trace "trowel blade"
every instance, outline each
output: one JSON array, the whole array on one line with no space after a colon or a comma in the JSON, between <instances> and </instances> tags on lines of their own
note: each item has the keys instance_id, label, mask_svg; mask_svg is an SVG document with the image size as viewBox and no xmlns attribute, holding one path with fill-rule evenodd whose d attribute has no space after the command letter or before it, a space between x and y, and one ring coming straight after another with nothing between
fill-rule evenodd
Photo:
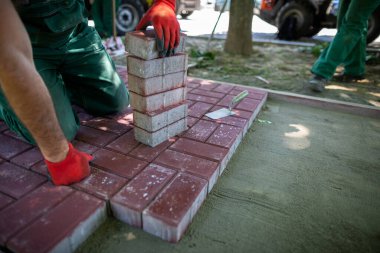
<instances>
[{"instance_id":1,"label":"trowel blade","mask_svg":"<svg viewBox=\"0 0 380 253\"><path fill-rule=\"evenodd\" d=\"M212 119L218 119L232 115L236 114L235 113L226 108L222 108L222 109L217 110L213 112L207 113L206 116Z\"/></svg>"}]
</instances>

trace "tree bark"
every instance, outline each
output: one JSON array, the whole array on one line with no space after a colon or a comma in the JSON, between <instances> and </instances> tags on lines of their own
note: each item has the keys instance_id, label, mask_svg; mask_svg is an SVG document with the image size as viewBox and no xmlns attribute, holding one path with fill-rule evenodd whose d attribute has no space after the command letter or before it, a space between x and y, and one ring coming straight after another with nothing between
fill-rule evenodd
<instances>
[{"instance_id":1,"label":"tree bark","mask_svg":"<svg viewBox=\"0 0 380 253\"><path fill-rule=\"evenodd\" d=\"M227 53L248 56L252 53L252 29L253 7L253 0L231 0L230 15L228 32L227 37L225 44L224 51Z\"/></svg>"}]
</instances>

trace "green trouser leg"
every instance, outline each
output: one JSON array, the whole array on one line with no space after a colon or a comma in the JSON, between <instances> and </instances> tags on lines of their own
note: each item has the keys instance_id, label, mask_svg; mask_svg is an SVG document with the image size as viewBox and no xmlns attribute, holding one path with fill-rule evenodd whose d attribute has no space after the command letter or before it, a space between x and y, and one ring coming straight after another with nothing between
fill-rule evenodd
<instances>
[{"instance_id":1,"label":"green trouser leg","mask_svg":"<svg viewBox=\"0 0 380 253\"><path fill-rule=\"evenodd\" d=\"M112 4L112 0L95 0L92 6L92 14L95 25L95 27L99 34L103 37L111 37L113 34L113 25ZM117 7L119 1L115 0L115 3Z\"/></svg>"},{"instance_id":2,"label":"green trouser leg","mask_svg":"<svg viewBox=\"0 0 380 253\"><path fill-rule=\"evenodd\" d=\"M96 115L102 115L120 111L127 107L129 103L129 95L125 85L117 73L114 64L102 45L101 40L94 28L87 26L87 21L78 25L68 42L58 48L53 48L39 47L33 44L34 58L36 67L46 84L52 98L59 123L67 139L71 140L75 137L79 124L78 118L72 108L71 103L77 104L85 109L89 112ZM8 104L0 90L0 109L4 115L4 120L11 129L21 135L31 143L35 143L29 132L18 119Z\"/></svg>"},{"instance_id":3,"label":"green trouser leg","mask_svg":"<svg viewBox=\"0 0 380 253\"><path fill-rule=\"evenodd\" d=\"M368 19L371 14L376 8L380 4L380 0L344 0L340 7L338 22L339 22L338 31L334 39L321 55L310 70L315 74L322 76L325 78L330 79L334 73L337 66L341 64L345 64L345 73L352 75L359 76L365 74L365 56L367 25Z\"/></svg>"}]
</instances>

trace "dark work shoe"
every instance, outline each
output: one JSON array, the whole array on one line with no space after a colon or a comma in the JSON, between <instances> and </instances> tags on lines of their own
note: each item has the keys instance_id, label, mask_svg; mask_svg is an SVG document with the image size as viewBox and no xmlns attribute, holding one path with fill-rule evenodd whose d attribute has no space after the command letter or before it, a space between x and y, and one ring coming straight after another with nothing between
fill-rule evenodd
<instances>
[{"instance_id":1,"label":"dark work shoe","mask_svg":"<svg viewBox=\"0 0 380 253\"><path fill-rule=\"evenodd\" d=\"M356 82L364 79L366 78L362 75L353 75L341 73L340 73L333 76L332 81L348 83L352 82Z\"/></svg>"},{"instance_id":2,"label":"dark work shoe","mask_svg":"<svg viewBox=\"0 0 380 253\"><path fill-rule=\"evenodd\" d=\"M316 92L323 92L327 83L328 83L328 79L327 79L323 77L318 75L314 75L308 82L309 86L310 89Z\"/></svg>"}]
</instances>

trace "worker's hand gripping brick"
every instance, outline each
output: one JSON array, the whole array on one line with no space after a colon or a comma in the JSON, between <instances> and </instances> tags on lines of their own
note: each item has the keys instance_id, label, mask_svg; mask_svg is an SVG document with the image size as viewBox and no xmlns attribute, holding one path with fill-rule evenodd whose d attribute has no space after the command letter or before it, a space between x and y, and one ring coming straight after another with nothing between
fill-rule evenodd
<instances>
[{"instance_id":1,"label":"worker's hand gripping brick","mask_svg":"<svg viewBox=\"0 0 380 253\"><path fill-rule=\"evenodd\" d=\"M74 148L70 142L69 145L69 149L68 153L66 157L63 161L55 163L45 160L49 172L52 180L55 185L69 185L80 181L89 175L90 173L89 161L92 159L92 156L83 152L81 152Z\"/></svg>"},{"instance_id":2,"label":"worker's hand gripping brick","mask_svg":"<svg viewBox=\"0 0 380 253\"><path fill-rule=\"evenodd\" d=\"M156 33L157 47L160 57L170 56L174 54L174 49L178 46L180 39L180 28L175 12L175 0L156 0L152 6L144 16L137 26L135 30L145 30L147 26L151 24L154 28Z\"/></svg>"}]
</instances>

